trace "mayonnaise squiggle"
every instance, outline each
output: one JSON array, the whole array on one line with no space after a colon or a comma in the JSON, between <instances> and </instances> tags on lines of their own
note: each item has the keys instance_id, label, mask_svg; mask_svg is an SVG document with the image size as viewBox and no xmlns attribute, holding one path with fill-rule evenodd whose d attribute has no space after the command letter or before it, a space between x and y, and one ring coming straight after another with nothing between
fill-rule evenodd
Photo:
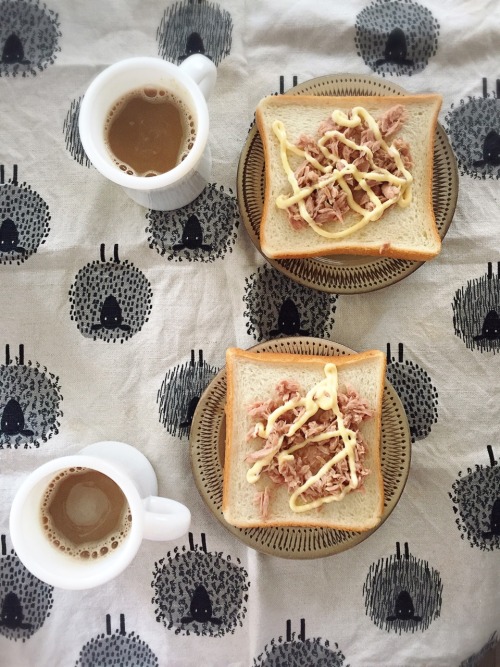
<instances>
[{"instance_id":1,"label":"mayonnaise squiggle","mask_svg":"<svg viewBox=\"0 0 500 667\"><path fill-rule=\"evenodd\" d=\"M337 367L332 363L327 363L324 368L325 378L312 387L304 397L294 397L276 409L269 415L266 426L260 422L256 425L256 435L265 440L269 437L278 418L288 411L303 406L303 412L289 427L288 432L280 436L275 446L263 457L254 463L247 473L247 481L252 484L258 481L263 470L277 455L278 465L293 459L293 453L311 443L325 441L335 437L341 437L343 444L343 449L332 457L313 475L291 494L289 501L290 508L296 512L305 512L326 503L341 500L350 490L358 488L359 480L356 471L355 449L356 445L356 433L344 425L343 416L338 404L338 378ZM349 467L350 481L338 494L321 497L308 503L297 502L301 495L331 470L332 466L347 458ZM337 428L305 439L286 450L280 451L285 438L291 437L319 410L332 410L337 420Z\"/></svg>"},{"instance_id":2,"label":"mayonnaise squiggle","mask_svg":"<svg viewBox=\"0 0 500 667\"><path fill-rule=\"evenodd\" d=\"M406 207L411 203L413 177L404 165L401 155L394 145L389 146L383 138L377 122L365 108L357 106L352 109L350 118L340 110L333 111L331 117L338 126L349 128L356 127L365 122L374 135L375 141L379 143L380 149L386 152L394 161L402 176L397 176L375 164L372 151L369 147L357 144L337 130L326 131L317 143L328 164L323 165L306 151L294 145L288 140L284 124L278 120L273 121L272 128L279 141L281 162L293 191L291 196L279 195L276 201L277 208L286 209L297 203L301 216L315 232L324 237L334 239L342 239L365 227L368 223L380 219L386 209L395 204L401 207ZM313 192L332 184L338 184L345 194L350 209L363 217L349 227L337 232L329 232L315 222L307 210L305 201ZM305 159L316 169L323 174L315 184L301 188L289 163L288 153L292 153ZM359 170L356 165L339 158L330 152L325 145L330 138L335 138L350 148L363 154L370 165L372 171L364 172ZM370 212L355 202L351 189L345 179L346 175L351 175L357 183L367 194L374 207ZM384 202L378 198L368 183L369 180L391 184L399 189L398 194ZM338 168L339 163L344 166Z\"/></svg>"}]
</instances>

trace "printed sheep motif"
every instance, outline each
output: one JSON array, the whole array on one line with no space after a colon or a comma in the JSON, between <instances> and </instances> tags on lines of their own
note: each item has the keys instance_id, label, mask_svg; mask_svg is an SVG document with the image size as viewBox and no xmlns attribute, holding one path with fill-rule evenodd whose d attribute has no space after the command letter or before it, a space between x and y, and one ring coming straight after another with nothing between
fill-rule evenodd
<instances>
[{"instance_id":1,"label":"printed sheep motif","mask_svg":"<svg viewBox=\"0 0 500 667\"><path fill-rule=\"evenodd\" d=\"M8 265L15 264L20 265L32 256L45 241L49 233L49 222L51 218L48 206L39 194L32 190L30 186L25 183L18 183L18 167L14 164L12 178L6 182L4 165L0 165L0 264Z\"/></svg>"},{"instance_id":2,"label":"printed sheep motif","mask_svg":"<svg viewBox=\"0 0 500 667\"><path fill-rule=\"evenodd\" d=\"M335 310L336 296L308 288L293 282L271 267L264 265L245 280L245 289L244 300L246 307L244 315L247 320L247 333L259 341L281 336L291 336L296 335L328 338L331 332Z\"/></svg>"},{"instance_id":3,"label":"printed sheep motif","mask_svg":"<svg viewBox=\"0 0 500 667\"><path fill-rule=\"evenodd\" d=\"M242 627L247 611L246 605L248 598L249 581L247 573L238 559L234 560L229 556L207 551L205 535L201 535L201 547L194 544L193 534L189 533L189 549L177 547L156 563L152 584L155 594L152 601L155 606L156 620L169 630L173 629L176 634L221 637L228 633L234 633L237 626Z\"/></svg>"},{"instance_id":4,"label":"printed sheep motif","mask_svg":"<svg viewBox=\"0 0 500 667\"><path fill-rule=\"evenodd\" d=\"M26 569L13 550L7 553L6 535L1 535L0 576L0 634L10 640L20 640L24 642L40 629L50 615L53 604L53 587L41 581Z\"/></svg>"},{"instance_id":5,"label":"printed sheep motif","mask_svg":"<svg viewBox=\"0 0 500 667\"><path fill-rule=\"evenodd\" d=\"M0 366L0 448L25 448L36 447L58 433L60 424L59 420L63 414L60 408L62 397L59 384L59 378L38 363L24 362L24 344L19 346L19 355L14 363L10 356L10 346L6 344L6 357L5 364Z\"/></svg>"},{"instance_id":6,"label":"printed sheep motif","mask_svg":"<svg viewBox=\"0 0 500 667\"><path fill-rule=\"evenodd\" d=\"M75 664L75 667L95 667L99 665L116 665L122 667L159 667L159 662L157 657L146 643L137 635L133 632L127 633L125 629L125 619L124 614L120 614L120 628L113 633L111 629L111 616L106 614L106 632L97 636L84 645Z\"/></svg>"},{"instance_id":7,"label":"printed sheep motif","mask_svg":"<svg viewBox=\"0 0 500 667\"><path fill-rule=\"evenodd\" d=\"M71 306L70 318L77 323L77 328L84 337L107 342L124 342L140 331L147 321L152 308L152 290L149 282L142 272L127 261L121 262L118 253L118 245L115 243L113 259L107 261L105 255L105 245L101 243L100 254L100 261L95 261L83 267L76 276L69 293Z\"/></svg>"},{"instance_id":8,"label":"printed sheep motif","mask_svg":"<svg viewBox=\"0 0 500 667\"><path fill-rule=\"evenodd\" d=\"M314 667L350 667L344 664L345 657L336 643L332 648L327 640L323 641L319 638L308 639L305 635L305 619L300 620L301 629L298 635L291 631L291 620L287 620L286 627L286 638L272 639L269 645L265 646L264 651L252 662L252 667L302 667L306 665L314 665Z\"/></svg>"}]
</instances>

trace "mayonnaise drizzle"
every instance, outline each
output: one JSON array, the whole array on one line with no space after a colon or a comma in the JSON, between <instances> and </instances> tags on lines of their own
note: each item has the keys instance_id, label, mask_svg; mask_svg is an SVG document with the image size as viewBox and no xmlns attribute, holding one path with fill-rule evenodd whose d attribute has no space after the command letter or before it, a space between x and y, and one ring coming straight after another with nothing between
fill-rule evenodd
<instances>
[{"instance_id":1,"label":"mayonnaise drizzle","mask_svg":"<svg viewBox=\"0 0 500 667\"><path fill-rule=\"evenodd\" d=\"M304 512L326 503L341 500L349 491L358 487L359 481L356 471L355 451L356 441L356 433L344 425L343 416L338 404L338 378L337 367L332 363L327 363L324 368L325 378L312 387L304 397L294 397L275 410L269 415L266 426L260 422L256 425L256 434L264 440L269 437L276 422L285 412L302 407L303 411L289 427L288 432L280 436L275 446L263 457L254 463L247 473L247 482L252 483L257 482L264 467L268 466L277 454L278 466L289 460L293 460L293 453L310 443L325 441L337 436L342 439L344 447L320 468L320 470L292 493L289 500L290 508L296 512ZM339 494L324 496L308 503L298 503L299 497L335 465L345 458L349 461L350 482ZM337 429L311 436L285 450L280 451L285 437L291 437L320 409L333 411L337 420Z\"/></svg>"},{"instance_id":2,"label":"mayonnaise drizzle","mask_svg":"<svg viewBox=\"0 0 500 667\"><path fill-rule=\"evenodd\" d=\"M386 209L396 203L401 207L407 207L411 202L413 177L405 167L399 151L394 145L389 146L383 138L377 123L367 110L360 106L352 108L351 119L342 110L333 110L331 118L337 125L348 128L356 127L364 121L372 131L381 149L387 152L394 160L402 176L398 177L387 170L375 165L372 151L367 147L356 143L337 130L326 131L317 143L320 150L329 163L325 166L320 164L313 156L293 144L288 139L283 121L275 120L271 127L279 141L281 162L293 191L292 196L279 195L275 202L279 209L285 209L296 203L301 216L315 232L324 237L334 239L344 238L363 228L370 222L380 219ZM335 232L329 232L315 222L306 209L305 200L313 191L337 182L346 195L348 206L363 217L348 228ZM325 145L332 136L336 138L347 146L364 154L372 170L368 172L361 172L355 165L339 159L330 152ZM289 163L288 152L306 159L312 166L323 174L317 183L309 187L301 188ZM368 211L355 202L350 188L345 179L348 174L352 175L356 182L367 194L374 207L372 211ZM389 183L399 188L399 194L382 203L367 182L369 180ZM344 165L340 170L337 166L339 162Z\"/></svg>"}]
</instances>

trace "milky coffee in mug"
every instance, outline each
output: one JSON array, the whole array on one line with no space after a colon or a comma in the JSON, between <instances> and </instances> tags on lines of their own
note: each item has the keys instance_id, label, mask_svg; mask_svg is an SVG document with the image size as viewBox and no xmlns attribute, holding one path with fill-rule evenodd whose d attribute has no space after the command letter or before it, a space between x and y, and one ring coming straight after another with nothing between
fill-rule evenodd
<instances>
[{"instance_id":1,"label":"milky coffee in mug","mask_svg":"<svg viewBox=\"0 0 500 667\"><path fill-rule=\"evenodd\" d=\"M186 103L169 90L156 86L146 86L131 91L115 102L108 113L104 129L106 145L115 164L124 172L130 175L152 177L169 171L179 164L187 155L194 144L196 136L194 117Z\"/></svg>"},{"instance_id":2,"label":"milky coffee in mug","mask_svg":"<svg viewBox=\"0 0 500 667\"><path fill-rule=\"evenodd\" d=\"M179 66L158 57L133 57L114 63L99 73L89 85L80 104L78 125L82 147L94 167L107 179L121 186L131 199L148 209L166 211L175 210L185 206L199 196L210 180L212 161L209 141L209 113L207 100L216 83L217 69L213 61L201 54L191 54ZM157 115L161 117L167 106L175 118L180 111L180 131L178 118L166 131L162 121L159 128L175 138L166 142L175 157L158 165L150 156L134 170L131 165L133 146L130 142L131 136L138 133L137 110L141 107L156 118L145 125L151 129L159 126ZM114 157L110 147L108 124L118 119L125 120L124 110L132 116L126 124L127 131L118 133L119 158ZM153 132L146 140L155 149L165 142ZM146 142L142 140L143 149Z\"/></svg>"},{"instance_id":3,"label":"milky coffee in mug","mask_svg":"<svg viewBox=\"0 0 500 667\"><path fill-rule=\"evenodd\" d=\"M190 526L191 516L189 509L178 501L158 495L158 482L155 471L149 460L136 447L117 441L104 441L88 445L75 454L54 458L36 468L24 478L15 493L11 507L9 521L10 537L18 558L31 573L49 585L70 590L89 589L107 582L122 573L136 557L143 540L166 541L176 539L186 534Z\"/></svg>"},{"instance_id":4,"label":"milky coffee in mug","mask_svg":"<svg viewBox=\"0 0 500 667\"><path fill-rule=\"evenodd\" d=\"M47 538L56 548L70 556L80 559L101 558L117 549L129 533L132 519L129 506L123 491L111 478L97 470L76 466L61 471L50 481L43 495L41 507L41 522Z\"/></svg>"}]
</instances>

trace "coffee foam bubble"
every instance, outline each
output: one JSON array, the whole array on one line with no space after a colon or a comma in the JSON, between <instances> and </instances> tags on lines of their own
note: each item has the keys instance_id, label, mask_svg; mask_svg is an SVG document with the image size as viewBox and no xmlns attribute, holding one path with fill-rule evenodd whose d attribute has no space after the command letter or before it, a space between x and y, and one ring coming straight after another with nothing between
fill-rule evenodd
<instances>
[{"instance_id":1,"label":"coffee foam bubble","mask_svg":"<svg viewBox=\"0 0 500 667\"><path fill-rule=\"evenodd\" d=\"M88 468L76 466L60 472L49 483L43 497L41 507L41 519L42 527L47 538L55 548L71 557L87 560L96 560L116 550L124 542L130 531L132 518L128 504L125 500L124 509L119 524L113 532L99 540L76 545L66 538L54 525L49 511L49 507L58 489L63 481L69 477L79 473L90 472Z\"/></svg>"}]
</instances>

